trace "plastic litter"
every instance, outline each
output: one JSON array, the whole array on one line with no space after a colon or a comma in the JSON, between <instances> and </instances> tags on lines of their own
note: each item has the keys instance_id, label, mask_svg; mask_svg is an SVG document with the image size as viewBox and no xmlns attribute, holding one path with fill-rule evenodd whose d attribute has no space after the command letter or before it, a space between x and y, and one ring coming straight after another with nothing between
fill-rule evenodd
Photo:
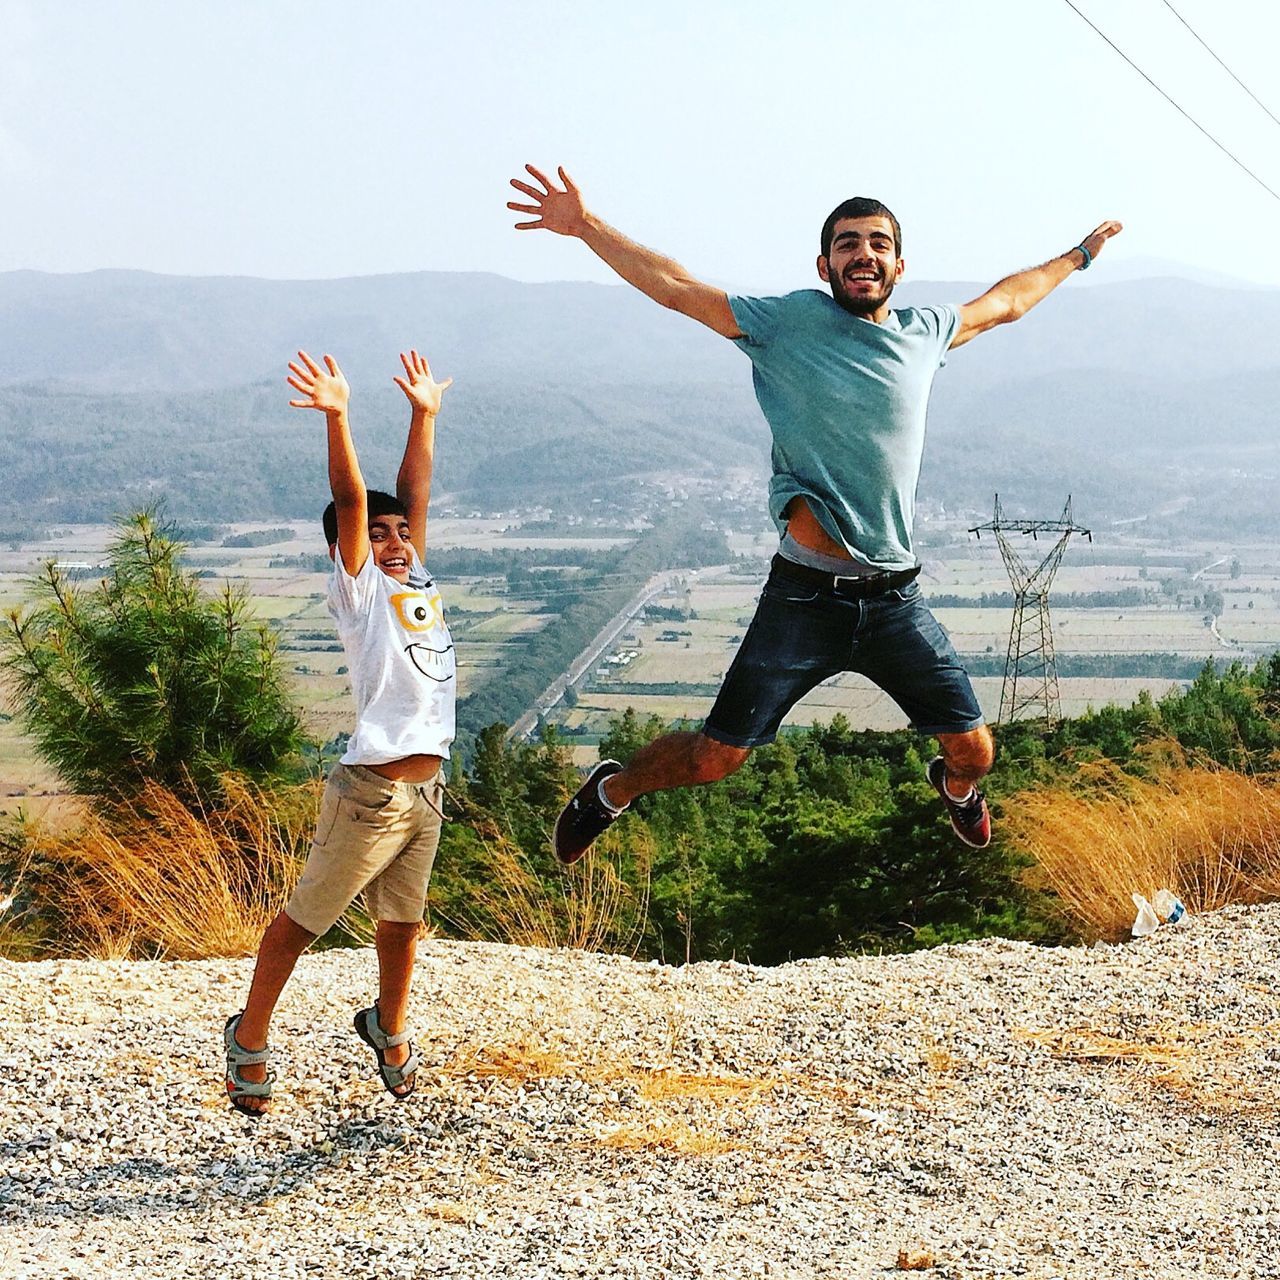
<instances>
[{"instance_id":1,"label":"plastic litter","mask_svg":"<svg viewBox=\"0 0 1280 1280\"><path fill-rule=\"evenodd\" d=\"M1136 938L1147 936L1155 932L1161 922L1152 904L1142 894L1134 893L1130 896L1137 910L1137 914L1131 930L1132 936Z\"/></svg>"},{"instance_id":2,"label":"plastic litter","mask_svg":"<svg viewBox=\"0 0 1280 1280\"><path fill-rule=\"evenodd\" d=\"M1154 901L1148 901L1142 894L1134 893L1130 896L1138 912L1131 931L1133 937L1144 937L1154 933L1161 923L1174 924L1186 916L1185 904L1170 890L1166 888L1158 891L1154 896Z\"/></svg>"}]
</instances>

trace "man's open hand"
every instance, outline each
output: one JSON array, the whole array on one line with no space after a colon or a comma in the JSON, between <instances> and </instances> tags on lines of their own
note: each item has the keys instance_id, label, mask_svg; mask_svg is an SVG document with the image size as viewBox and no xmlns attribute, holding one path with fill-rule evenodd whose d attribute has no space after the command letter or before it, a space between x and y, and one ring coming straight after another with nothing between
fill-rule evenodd
<instances>
[{"instance_id":1,"label":"man's open hand","mask_svg":"<svg viewBox=\"0 0 1280 1280\"><path fill-rule=\"evenodd\" d=\"M303 367L293 361L289 363L290 375L286 380L303 398L288 401L291 407L316 410L331 414L346 413L349 399L349 385L332 355L323 356L324 366L323 370L306 352L299 351L298 356Z\"/></svg>"},{"instance_id":2,"label":"man's open hand","mask_svg":"<svg viewBox=\"0 0 1280 1280\"><path fill-rule=\"evenodd\" d=\"M542 186L540 190L519 179L511 179L511 186L534 200L533 204L508 202L507 207L515 212L538 215L535 220L515 223L515 229L546 229L561 235L580 236L585 228L585 209L580 191L561 166L557 171L564 189L557 188L542 172L530 165L526 165L526 171Z\"/></svg>"},{"instance_id":3,"label":"man's open hand","mask_svg":"<svg viewBox=\"0 0 1280 1280\"><path fill-rule=\"evenodd\" d=\"M1109 220L1098 227L1080 242L1089 254L1091 259L1096 258L1107 240L1122 231L1122 224L1114 220Z\"/></svg>"},{"instance_id":4,"label":"man's open hand","mask_svg":"<svg viewBox=\"0 0 1280 1280\"><path fill-rule=\"evenodd\" d=\"M438 415L444 391L453 383L451 377L437 383L432 377L427 360L414 349L407 354L399 353L405 372L405 377L397 376L393 379L409 400L414 409L432 417Z\"/></svg>"}]
</instances>

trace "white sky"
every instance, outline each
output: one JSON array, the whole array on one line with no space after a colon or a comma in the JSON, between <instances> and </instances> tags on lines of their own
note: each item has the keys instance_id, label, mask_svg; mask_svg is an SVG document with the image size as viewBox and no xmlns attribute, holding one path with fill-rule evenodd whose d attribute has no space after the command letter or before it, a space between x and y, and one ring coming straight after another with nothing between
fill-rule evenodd
<instances>
[{"instance_id":1,"label":"white sky","mask_svg":"<svg viewBox=\"0 0 1280 1280\"><path fill-rule=\"evenodd\" d=\"M1068 248L1105 217L1127 223L1093 279L1159 259L1280 286L1280 205L1238 171L1058 0L791 0L542 0L538 3L364 0L0 0L0 270L135 267L170 273L321 277L423 269L492 271L523 279L610 279L581 244L510 230L506 182L525 161L570 169L597 211L636 238L677 256L702 277L756 290L809 284L821 218L841 197L869 193L891 205L904 223L909 276L985 281ZM1205 54L1160 0L1076 0L1097 24L1278 191L1280 187L1280 130ZM1279 116L1280 7L1271 0L1173 0L1185 17Z\"/></svg>"}]
</instances>

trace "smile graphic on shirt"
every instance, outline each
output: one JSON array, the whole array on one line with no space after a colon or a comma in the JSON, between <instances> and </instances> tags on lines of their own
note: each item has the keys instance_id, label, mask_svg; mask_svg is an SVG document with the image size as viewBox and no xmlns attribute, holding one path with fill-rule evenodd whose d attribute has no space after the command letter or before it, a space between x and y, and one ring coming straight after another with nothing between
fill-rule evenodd
<instances>
[{"instance_id":1,"label":"smile graphic on shirt","mask_svg":"<svg viewBox=\"0 0 1280 1280\"><path fill-rule=\"evenodd\" d=\"M391 595L390 599L396 610L398 620L405 631L423 636L423 640L413 640L405 646L405 650L416 669L425 676L437 682L446 682L454 677L452 661L447 657L454 649L443 620L441 598L439 593L428 595L426 591L415 590ZM428 635L434 631L437 644L426 643Z\"/></svg>"}]
</instances>

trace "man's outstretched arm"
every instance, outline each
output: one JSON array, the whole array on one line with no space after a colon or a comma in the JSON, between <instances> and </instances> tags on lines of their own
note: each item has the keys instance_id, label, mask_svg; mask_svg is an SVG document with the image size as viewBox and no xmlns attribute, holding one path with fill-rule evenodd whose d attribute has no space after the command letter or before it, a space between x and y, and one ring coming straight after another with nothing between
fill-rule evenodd
<instances>
[{"instance_id":1,"label":"man's outstretched arm","mask_svg":"<svg viewBox=\"0 0 1280 1280\"><path fill-rule=\"evenodd\" d=\"M516 230L549 230L557 234L579 238L618 275L659 304L701 322L723 336L733 338L742 336L724 291L694 279L679 263L637 244L585 208L581 193L562 167L558 171L563 190L530 164L526 168L541 190L520 179L512 179L510 184L534 202L530 204L509 202L507 207L516 212L535 215L534 220L516 223Z\"/></svg>"},{"instance_id":2,"label":"man's outstretched arm","mask_svg":"<svg viewBox=\"0 0 1280 1280\"><path fill-rule=\"evenodd\" d=\"M1097 228L1075 248L1047 262L1005 278L979 297L960 308L960 324L950 345L954 349L993 327L1019 319L1076 271L1089 265L1109 239L1123 229L1118 221L1108 221Z\"/></svg>"}]
</instances>

